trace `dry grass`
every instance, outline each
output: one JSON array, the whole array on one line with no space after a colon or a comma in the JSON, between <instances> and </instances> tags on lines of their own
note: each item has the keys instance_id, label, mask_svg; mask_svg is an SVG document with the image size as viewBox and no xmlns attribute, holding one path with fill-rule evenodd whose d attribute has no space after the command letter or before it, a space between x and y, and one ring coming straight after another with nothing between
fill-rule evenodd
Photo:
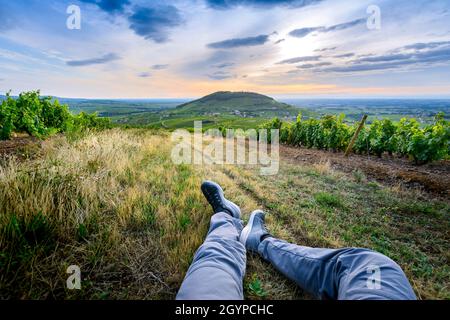
<instances>
[{"instance_id":1,"label":"dry grass","mask_svg":"<svg viewBox=\"0 0 450 320\"><path fill-rule=\"evenodd\" d=\"M5 160L0 167L0 226L2 230L0 240L2 274L0 278L0 293L3 298L87 297L91 298L116 297L163 298L173 296L185 270L189 264L193 251L202 241L207 229L208 217L205 213L206 207L199 190L200 176L191 173L192 168L172 165L169 157L171 145L167 143L167 137L146 132L114 130L98 134L91 134L72 143L61 137L48 140L43 147L43 157L37 160L23 163L13 159ZM83 273L83 290L75 294L65 290L66 267L73 264L79 265ZM123 292L128 285L132 289Z\"/></svg>"},{"instance_id":2,"label":"dry grass","mask_svg":"<svg viewBox=\"0 0 450 320\"><path fill-rule=\"evenodd\" d=\"M313 164L314 169L320 174L324 175L327 174L331 174L332 172L331 163L329 159L322 159L319 163Z\"/></svg>"}]
</instances>

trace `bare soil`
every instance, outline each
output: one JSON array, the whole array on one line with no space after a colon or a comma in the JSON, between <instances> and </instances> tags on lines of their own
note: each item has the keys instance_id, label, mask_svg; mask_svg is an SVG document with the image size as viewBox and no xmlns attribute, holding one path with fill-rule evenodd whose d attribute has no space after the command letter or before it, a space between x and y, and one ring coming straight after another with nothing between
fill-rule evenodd
<instances>
[{"instance_id":1,"label":"bare soil","mask_svg":"<svg viewBox=\"0 0 450 320\"><path fill-rule=\"evenodd\" d=\"M450 195L450 161L437 161L429 164L421 165L416 165L407 159L386 155L381 158L375 156L359 155L353 154L346 158L343 153L335 153L327 151L286 146L282 145L280 148L280 153L282 157L291 162L315 164L330 161L332 168L346 172L362 171L366 177L374 179L385 184L401 184L409 188L419 188L429 193L440 196L446 197Z\"/></svg>"},{"instance_id":2,"label":"bare soil","mask_svg":"<svg viewBox=\"0 0 450 320\"><path fill-rule=\"evenodd\" d=\"M0 140L0 159L12 155L22 159L27 158L36 154L40 148L41 141L37 138L26 135L18 135L9 140Z\"/></svg>"}]
</instances>

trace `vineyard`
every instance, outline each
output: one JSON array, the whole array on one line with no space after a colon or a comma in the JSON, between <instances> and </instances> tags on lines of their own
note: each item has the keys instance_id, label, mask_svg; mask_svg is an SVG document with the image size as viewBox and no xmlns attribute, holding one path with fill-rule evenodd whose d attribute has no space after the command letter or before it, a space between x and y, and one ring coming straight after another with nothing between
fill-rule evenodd
<instances>
[{"instance_id":1,"label":"vineyard","mask_svg":"<svg viewBox=\"0 0 450 320\"><path fill-rule=\"evenodd\" d=\"M77 115L72 115L66 105L61 105L57 100L50 97L40 97L39 91L21 93L17 99L12 98L9 93L0 106L0 140L10 139L14 132L24 132L32 136L40 138L44 138L59 132L70 132L82 130L88 128L95 128L104 129L110 127L111 123L108 118L101 118L94 114L89 114L82 112Z\"/></svg>"},{"instance_id":2,"label":"vineyard","mask_svg":"<svg viewBox=\"0 0 450 320\"><path fill-rule=\"evenodd\" d=\"M445 120L443 112L436 115L434 124L422 126L415 118L408 119L404 118L397 123L387 119L373 121L371 125L365 126L359 134L353 147L354 151L359 154L366 154L375 155L380 157L385 153L402 157L410 157L417 165L448 158L450 154L450 122ZM333 151L334 152L346 150L358 127L358 123L351 125L344 122L345 115L337 116L328 115L318 119L303 120L300 114L295 123L283 123L278 117L260 127L264 129L280 129L280 142L290 145Z\"/></svg>"}]
</instances>

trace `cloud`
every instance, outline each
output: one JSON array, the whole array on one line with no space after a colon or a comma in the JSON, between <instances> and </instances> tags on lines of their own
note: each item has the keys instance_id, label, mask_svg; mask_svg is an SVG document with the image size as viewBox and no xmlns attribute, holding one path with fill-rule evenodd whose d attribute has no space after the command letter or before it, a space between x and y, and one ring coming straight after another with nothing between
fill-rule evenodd
<instances>
[{"instance_id":1,"label":"cloud","mask_svg":"<svg viewBox=\"0 0 450 320\"><path fill-rule=\"evenodd\" d=\"M328 47L330 48L325 48L313 50L316 52L320 52L331 51L335 51L333 50L337 49L337 47Z\"/></svg>"},{"instance_id":2,"label":"cloud","mask_svg":"<svg viewBox=\"0 0 450 320\"><path fill-rule=\"evenodd\" d=\"M225 63L220 63L212 66L212 67L220 69L222 69L234 66L235 64L236 63L228 62L223 62Z\"/></svg>"},{"instance_id":3,"label":"cloud","mask_svg":"<svg viewBox=\"0 0 450 320\"><path fill-rule=\"evenodd\" d=\"M259 36L243 38L238 38L230 39L218 42L208 44L207 47L214 49L229 49L241 47L255 46L264 45L269 39L269 35L259 35Z\"/></svg>"},{"instance_id":4,"label":"cloud","mask_svg":"<svg viewBox=\"0 0 450 320\"><path fill-rule=\"evenodd\" d=\"M163 70L168 68L169 66L169 64L156 64L152 66L151 69L156 70Z\"/></svg>"},{"instance_id":5,"label":"cloud","mask_svg":"<svg viewBox=\"0 0 450 320\"><path fill-rule=\"evenodd\" d=\"M85 66L102 64L106 64L106 63L121 59L119 56L114 53L110 53L101 57L83 60L74 60L66 61L66 64L69 66L77 67L81 66Z\"/></svg>"},{"instance_id":6,"label":"cloud","mask_svg":"<svg viewBox=\"0 0 450 320\"><path fill-rule=\"evenodd\" d=\"M397 69L406 66L419 66L446 63L450 63L450 45L425 51L418 51L411 53L402 53L394 54L390 53L383 55L373 56L369 56L352 61L350 65L343 66L323 69L325 71L342 73L372 71L377 70ZM424 47L436 47L436 46L428 44ZM402 48L410 47L409 45Z\"/></svg>"},{"instance_id":7,"label":"cloud","mask_svg":"<svg viewBox=\"0 0 450 320\"><path fill-rule=\"evenodd\" d=\"M374 56L361 58L357 61L358 63L365 62L387 62L400 60L409 59L411 56L411 54L390 54L388 55Z\"/></svg>"},{"instance_id":8,"label":"cloud","mask_svg":"<svg viewBox=\"0 0 450 320\"><path fill-rule=\"evenodd\" d=\"M94 4L104 11L110 14L119 14L126 17L130 25L130 29L134 31L138 35L144 37L145 39L152 40L158 43L168 42L169 35L168 37L169 29L181 25L183 20L179 11L175 6L167 5L134 6L130 13L125 10L127 6L131 5L131 0L80 0L81 2Z\"/></svg>"},{"instance_id":9,"label":"cloud","mask_svg":"<svg viewBox=\"0 0 450 320\"><path fill-rule=\"evenodd\" d=\"M102 10L108 13L112 14L119 13L123 13L126 6L130 4L130 0L80 0L81 2L94 4L96 5Z\"/></svg>"},{"instance_id":10,"label":"cloud","mask_svg":"<svg viewBox=\"0 0 450 320\"><path fill-rule=\"evenodd\" d=\"M141 72L143 73L140 73L139 72L138 77L143 78L148 78L152 76L151 73L147 72Z\"/></svg>"},{"instance_id":11,"label":"cloud","mask_svg":"<svg viewBox=\"0 0 450 320\"><path fill-rule=\"evenodd\" d=\"M400 64L396 63L389 62L391 63L371 64L365 64L337 67L327 68L322 71L328 72L347 73L354 72L369 71L380 70L396 68L400 67L401 65L405 65L404 63Z\"/></svg>"},{"instance_id":12,"label":"cloud","mask_svg":"<svg viewBox=\"0 0 450 320\"><path fill-rule=\"evenodd\" d=\"M311 27L303 28L292 30L289 34L290 36L298 38L302 38L314 32L321 33L326 33L330 32L343 30L351 28L358 25L364 24L366 23L366 19L364 18L360 18L362 19L358 19L351 21L339 24L333 25L329 27L322 26L316 27Z\"/></svg>"},{"instance_id":13,"label":"cloud","mask_svg":"<svg viewBox=\"0 0 450 320\"><path fill-rule=\"evenodd\" d=\"M295 64L301 62L318 61L323 56L318 55L316 56L306 56L293 58L284 60L277 63L278 64Z\"/></svg>"},{"instance_id":14,"label":"cloud","mask_svg":"<svg viewBox=\"0 0 450 320\"><path fill-rule=\"evenodd\" d=\"M207 75L210 79L215 80L223 80L231 78L235 78L235 75L230 74L232 73L222 71L218 71L211 74Z\"/></svg>"},{"instance_id":15,"label":"cloud","mask_svg":"<svg viewBox=\"0 0 450 320\"><path fill-rule=\"evenodd\" d=\"M322 2L322 0L206 0L206 2L211 8L218 9L229 9L238 6L268 7L283 6L300 8L298 7L304 7L318 3Z\"/></svg>"},{"instance_id":16,"label":"cloud","mask_svg":"<svg viewBox=\"0 0 450 320\"><path fill-rule=\"evenodd\" d=\"M421 43L417 43L405 46L403 48L407 50L410 49L416 50L431 49L447 45L450 45L450 41L440 41L442 42L437 42Z\"/></svg>"},{"instance_id":17,"label":"cloud","mask_svg":"<svg viewBox=\"0 0 450 320\"><path fill-rule=\"evenodd\" d=\"M349 58L355 56L355 54L353 53L348 53L344 54L341 54L333 56L335 58Z\"/></svg>"},{"instance_id":18,"label":"cloud","mask_svg":"<svg viewBox=\"0 0 450 320\"><path fill-rule=\"evenodd\" d=\"M325 29L323 32L327 32L343 30L351 28L358 25L365 25L367 22L368 21L364 18L360 18L362 19L357 19L352 21L340 24L334 25Z\"/></svg>"},{"instance_id":19,"label":"cloud","mask_svg":"<svg viewBox=\"0 0 450 320\"><path fill-rule=\"evenodd\" d=\"M289 35L293 37L300 38L302 38L313 32L323 29L325 27L313 27L311 28L304 28L296 29L290 32Z\"/></svg>"},{"instance_id":20,"label":"cloud","mask_svg":"<svg viewBox=\"0 0 450 320\"><path fill-rule=\"evenodd\" d=\"M132 15L128 17L130 23L130 27L136 34L145 38L146 39L150 39L158 43L163 43L169 41L169 29L175 27L179 26L184 22L178 9L170 4L166 6L146 7L135 7Z\"/></svg>"},{"instance_id":21,"label":"cloud","mask_svg":"<svg viewBox=\"0 0 450 320\"><path fill-rule=\"evenodd\" d=\"M311 69L325 66L329 66L333 64L329 62L319 62L321 63L311 64L306 64L298 66L297 67L297 68L302 69Z\"/></svg>"}]
</instances>

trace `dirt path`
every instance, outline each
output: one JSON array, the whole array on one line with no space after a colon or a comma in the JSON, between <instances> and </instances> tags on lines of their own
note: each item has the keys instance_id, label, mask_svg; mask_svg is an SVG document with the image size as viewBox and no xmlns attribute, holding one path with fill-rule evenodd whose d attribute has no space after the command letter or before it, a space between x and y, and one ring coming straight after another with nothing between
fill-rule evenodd
<instances>
[{"instance_id":1,"label":"dirt path","mask_svg":"<svg viewBox=\"0 0 450 320\"><path fill-rule=\"evenodd\" d=\"M305 163L314 164L329 161L333 168L349 173L358 170L362 171L366 176L386 184L393 184L400 183L407 187L422 189L434 195L446 197L450 195L450 161L440 161L425 165L419 166L413 164L407 159L401 159L385 156L387 157L379 158L374 156L352 155L346 159L343 153L336 153L320 150L292 147L284 145L280 147L280 153L283 159L287 161L300 164Z\"/></svg>"}]
</instances>

